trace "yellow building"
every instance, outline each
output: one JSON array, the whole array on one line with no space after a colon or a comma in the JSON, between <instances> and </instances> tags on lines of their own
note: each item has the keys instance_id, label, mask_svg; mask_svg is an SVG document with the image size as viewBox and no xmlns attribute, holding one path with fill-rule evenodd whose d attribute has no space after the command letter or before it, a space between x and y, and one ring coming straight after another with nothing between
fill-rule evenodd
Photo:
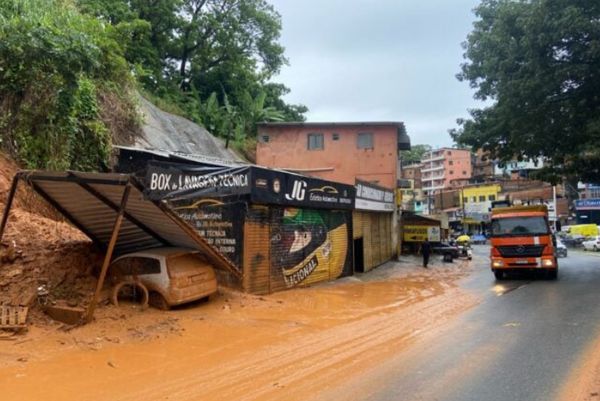
<instances>
[{"instance_id":1,"label":"yellow building","mask_svg":"<svg viewBox=\"0 0 600 401\"><path fill-rule=\"evenodd\" d=\"M492 201L498 200L499 195L501 191L501 186L497 184L486 185L467 187L462 188L460 192L460 202L464 213L462 223L464 232L469 232L476 233L482 231L482 223L489 222L490 211Z\"/></svg>"},{"instance_id":2,"label":"yellow building","mask_svg":"<svg viewBox=\"0 0 600 401\"><path fill-rule=\"evenodd\" d=\"M501 186L497 184L490 185L484 185L480 186L466 187L462 188L460 195L461 201L461 206L471 203L478 203L489 202L497 200L498 196L501 191Z\"/></svg>"}]
</instances>

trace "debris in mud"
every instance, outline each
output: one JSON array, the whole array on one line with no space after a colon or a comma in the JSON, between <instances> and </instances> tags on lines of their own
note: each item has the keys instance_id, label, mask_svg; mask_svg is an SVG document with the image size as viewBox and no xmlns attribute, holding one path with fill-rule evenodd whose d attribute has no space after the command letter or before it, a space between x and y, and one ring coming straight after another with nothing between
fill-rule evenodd
<instances>
[{"instance_id":1,"label":"debris in mud","mask_svg":"<svg viewBox=\"0 0 600 401\"><path fill-rule=\"evenodd\" d=\"M47 305L43 307L44 312L50 316L54 320L70 325L77 325L81 323L84 317L85 309L79 307L75 307L69 306L67 302L63 301L54 305Z\"/></svg>"},{"instance_id":2,"label":"debris in mud","mask_svg":"<svg viewBox=\"0 0 600 401\"><path fill-rule=\"evenodd\" d=\"M27 317L29 309L28 307L21 306L17 306L5 304L0 304L0 330L11 330L20 331L27 328Z\"/></svg>"}]
</instances>

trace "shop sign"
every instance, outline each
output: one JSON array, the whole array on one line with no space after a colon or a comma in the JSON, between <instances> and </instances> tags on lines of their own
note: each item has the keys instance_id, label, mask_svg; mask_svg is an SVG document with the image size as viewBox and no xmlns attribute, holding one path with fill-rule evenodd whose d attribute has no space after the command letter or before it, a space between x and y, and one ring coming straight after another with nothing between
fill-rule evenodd
<instances>
[{"instance_id":1,"label":"shop sign","mask_svg":"<svg viewBox=\"0 0 600 401\"><path fill-rule=\"evenodd\" d=\"M350 210L354 208L355 189L353 186L284 172L251 166L225 167L203 166L158 162L149 162L145 179L145 196L152 200L188 200L212 197L224 197L232 195L246 195L249 200L256 203L303 207Z\"/></svg>"},{"instance_id":2,"label":"shop sign","mask_svg":"<svg viewBox=\"0 0 600 401\"><path fill-rule=\"evenodd\" d=\"M205 241L216 249L226 257L237 267L241 269L242 244L244 220L245 204L240 202L225 204L217 199L203 199L195 202L185 201L174 202L170 203L171 207L179 217L190 224Z\"/></svg>"},{"instance_id":3,"label":"shop sign","mask_svg":"<svg viewBox=\"0 0 600 401\"><path fill-rule=\"evenodd\" d=\"M252 179L256 182L266 182L267 185L253 186L251 190L251 200L256 203L275 204L290 206L349 210L354 209L355 188L349 185L277 171L258 168L252 168Z\"/></svg>"},{"instance_id":4,"label":"shop sign","mask_svg":"<svg viewBox=\"0 0 600 401\"><path fill-rule=\"evenodd\" d=\"M357 181L356 188L356 193L355 208L358 210L366 210L386 212L393 212L395 208L394 205L394 191L372 185L364 182Z\"/></svg>"},{"instance_id":5,"label":"shop sign","mask_svg":"<svg viewBox=\"0 0 600 401\"><path fill-rule=\"evenodd\" d=\"M600 199L583 199L579 200L575 200L575 208L578 210L583 210L581 209L590 210L600 209Z\"/></svg>"},{"instance_id":6,"label":"shop sign","mask_svg":"<svg viewBox=\"0 0 600 401\"><path fill-rule=\"evenodd\" d=\"M152 200L169 199L188 199L209 196L219 196L250 193L249 176L250 171L249 167L219 167L176 164L169 163L149 162L145 178L146 182L145 196Z\"/></svg>"},{"instance_id":7,"label":"shop sign","mask_svg":"<svg viewBox=\"0 0 600 401\"><path fill-rule=\"evenodd\" d=\"M410 225L405 225L403 228L403 242L422 242L426 239L432 242L439 242L441 239L441 230L439 226L432 226Z\"/></svg>"}]
</instances>

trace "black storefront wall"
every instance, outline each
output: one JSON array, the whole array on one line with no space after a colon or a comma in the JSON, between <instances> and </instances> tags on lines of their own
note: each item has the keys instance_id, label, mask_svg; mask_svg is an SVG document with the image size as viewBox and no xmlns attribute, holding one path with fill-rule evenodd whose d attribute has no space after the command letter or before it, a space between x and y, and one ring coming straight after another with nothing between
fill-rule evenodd
<instances>
[{"instance_id":1,"label":"black storefront wall","mask_svg":"<svg viewBox=\"0 0 600 401\"><path fill-rule=\"evenodd\" d=\"M342 184L252 166L217 168L213 167L150 162L145 177L147 198L165 200L172 209L188 222L217 249L238 267L243 277L241 286L248 291L263 293L304 285L352 274L351 211L354 205L354 187Z\"/></svg>"},{"instance_id":2,"label":"black storefront wall","mask_svg":"<svg viewBox=\"0 0 600 401\"><path fill-rule=\"evenodd\" d=\"M354 209L355 188L349 185L273 170L252 166L230 167L218 167L156 162L149 162L145 178L146 189L145 194L149 199L178 201L188 199L196 199L210 197L233 197L244 198L254 203L343 210L350 210Z\"/></svg>"}]
</instances>

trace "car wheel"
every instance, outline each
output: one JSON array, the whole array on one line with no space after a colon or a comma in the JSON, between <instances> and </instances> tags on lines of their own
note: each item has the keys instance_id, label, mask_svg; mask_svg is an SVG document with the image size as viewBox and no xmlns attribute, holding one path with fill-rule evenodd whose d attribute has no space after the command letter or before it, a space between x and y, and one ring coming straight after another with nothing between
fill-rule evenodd
<instances>
[{"instance_id":1,"label":"car wheel","mask_svg":"<svg viewBox=\"0 0 600 401\"><path fill-rule=\"evenodd\" d=\"M549 269L546 271L547 277L548 279L552 280L556 280L558 277L558 269Z\"/></svg>"},{"instance_id":2,"label":"car wheel","mask_svg":"<svg viewBox=\"0 0 600 401\"><path fill-rule=\"evenodd\" d=\"M147 289L141 282L137 281L128 280L124 280L116 284L113 289L111 299L112 303L116 306L119 306L119 296L122 290L126 288L130 290L131 294L135 295L138 289L141 293L140 307L147 308L149 301L149 294Z\"/></svg>"},{"instance_id":3,"label":"car wheel","mask_svg":"<svg viewBox=\"0 0 600 401\"><path fill-rule=\"evenodd\" d=\"M162 294L154 291L150 293L149 301L150 305L158 309L163 310L169 310L170 306Z\"/></svg>"},{"instance_id":4,"label":"car wheel","mask_svg":"<svg viewBox=\"0 0 600 401\"><path fill-rule=\"evenodd\" d=\"M505 272L496 270L493 272L496 280L503 280L504 276L504 273Z\"/></svg>"}]
</instances>

